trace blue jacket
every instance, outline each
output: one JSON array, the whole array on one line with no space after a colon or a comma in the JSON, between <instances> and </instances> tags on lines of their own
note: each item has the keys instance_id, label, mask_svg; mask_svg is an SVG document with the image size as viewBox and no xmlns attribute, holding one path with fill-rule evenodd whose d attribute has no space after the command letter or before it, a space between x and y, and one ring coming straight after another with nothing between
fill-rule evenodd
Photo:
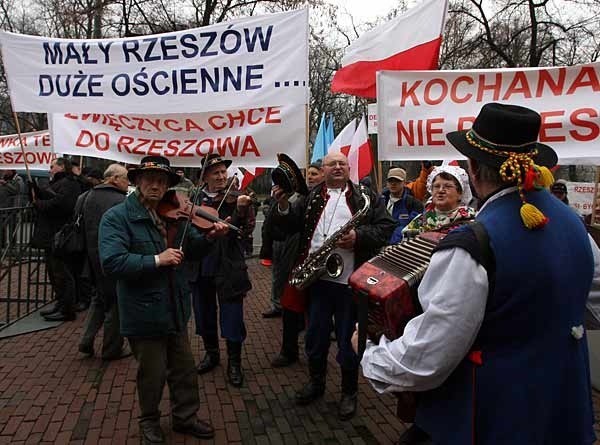
<instances>
[{"instance_id":1,"label":"blue jacket","mask_svg":"<svg viewBox=\"0 0 600 445\"><path fill-rule=\"evenodd\" d=\"M117 279L117 295L120 319L121 335L128 337L157 337L184 332L191 313L189 280L191 272L187 261L177 267L156 267L154 256L164 251L167 247L164 240L156 228L147 210L142 206L136 194L132 192L124 202L109 209L102 218L99 231L99 254L104 273ZM210 249L211 242L207 240L203 234L190 225L184 249L185 260L199 259ZM183 223L181 223L176 237L178 246L182 233Z\"/></svg>"},{"instance_id":2,"label":"blue jacket","mask_svg":"<svg viewBox=\"0 0 600 445\"><path fill-rule=\"evenodd\" d=\"M406 225L410 222L417 216L423 212L423 204L415 198L407 187L404 187L402 197L394 203L392 214L394 220L398 221L398 225L390 237L389 244L394 244L399 243L402 239L402 231ZM383 203L385 208L387 209L390 197L390 191L386 189L382 193L380 199Z\"/></svg>"},{"instance_id":3,"label":"blue jacket","mask_svg":"<svg viewBox=\"0 0 600 445\"><path fill-rule=\"evenodd\" d=\"M519 216L521 202L516 192L501 197L488 204L477 217L488 233L495 266L483 321L473 348L481 351L482 364L478 365L465 358L441 386L420 395L416 423L431 435L435 444L464 445L474 443L481 445L589 445L594 442L593 417L586 336L578 340L571 332L573 327L583 325L585 308L594 270L594 260L586 230L576 214L546 191L526 194L528 201L540 209L551 220L544 228L532 231L525 228Z\"/></svg>"}]
</instances>

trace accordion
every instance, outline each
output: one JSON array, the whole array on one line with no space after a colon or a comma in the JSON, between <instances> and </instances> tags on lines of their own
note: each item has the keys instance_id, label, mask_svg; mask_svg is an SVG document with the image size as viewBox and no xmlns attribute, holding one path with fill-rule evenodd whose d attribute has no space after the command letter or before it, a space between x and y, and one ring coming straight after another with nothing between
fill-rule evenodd
<instances>
[{"instance_id":1,"label":"accordion","mask_svg":"<svg viewBox=\"0 0 600 445\"><path fill-rule=\"evenodd\" d=\"M425 232L413 239L385 248L384 251L359 267L349 278L349 284L357 294L366 294L368 303L368 315L367 332L370 339L376 342L384 334L388 339L393 340L401 336L407 323L422 311L417 296L417 288L428 266L433 250L448 232Z\"/></svg>"}]
</instances>

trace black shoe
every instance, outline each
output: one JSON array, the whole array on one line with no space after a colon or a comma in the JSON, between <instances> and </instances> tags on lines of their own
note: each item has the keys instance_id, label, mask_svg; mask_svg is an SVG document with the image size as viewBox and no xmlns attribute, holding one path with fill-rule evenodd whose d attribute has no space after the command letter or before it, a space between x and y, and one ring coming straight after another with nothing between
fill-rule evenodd
<instances>
[{"instance_id":1,"label":"black shoe","mask_svg":"<svg viewBox=\"0 0 600 445\"><path fill-rule=\"evenodd\" d=\"M324 383L314 381L311 379L300 391L296 392L295 396L295 400L296 404L301 405L307 405L323 396L325 391L325 387Z\"/></svg>"},{"instance_id":2,"label":"black shoe","mask_svg":"<svg viewBox=\"0 0 600 445\"><path fill-rule=\"evenodd\" d=\"M340 420L347 420L351 419L355 415L357 407L357 394L356 392L352 394L343 394L338 407L338 416Z\"/></svg>"},{"instance_id":3,"label":"black shoe","mask_svg":"<svg viewBox=\"0 0 600 445\"><path fill-rule=\"evenodd\" d=\"M62 308L62 306L58 301L51 306L45 309L41 310L40 310L39 314L43 317L59 312Z\"/></svg>"},{"instance_id":4,"label":"black shoe","mask_svg":"<svg viewBox=\"0 0 600 445\"><path fill-rule=\"evenodd\" d=\"M91 357L94 355L94 350L93 345L88 345L80 344L78 347L78 351L83 354L87 355Z\"/></svg>"},{"instance_id":5,"label":"black shoe","mask_svg":"<svg viewBox=\"0 0 600 445\"><path fill-rule=\"evenodd\" d=\"M282 312L281 309L273 308L268 311L264 312L262 315L263 318L277 318L282 316Z\"/></svg>"},{"instance_id":6,"label":"black shoe","mask_svg":"<svg viewBox=\"0 0 600 445\"><path fill-rule=\"evenodd\" d=\"M220 355L218 350L216 351L207 351L202 361L198 364L197 369L197 373L201 375L209 372L219 365L220 361Z\"/></svg>"},{"instance_id":7,"label":"black shoe","mask_svg":"<svg viewBox=\"0 0 600 445\"><path fill-rule=\"evenodd\" d=\"M157 422L145 422L140 424L140 433L143 445L165 445L166 443L165 435L160 426Z\"/></svg>"},{"instance_id":8,"label":"black shoe","mask_svg":"<svg viewBox=\"0 0 600 445\"><path fill-rule=\"evenodd\" d=\"M214 437L214 430L212 426L207 422L202 421L197 419L195 422L188 425L173 425L173 431L184 434L188 434L200 439L209 439Z\"/></svg>"},{"instance_id":9,"label":"black shoe","mask_svg":"<svg viewBox=\"0 0 600 445\"><path fill-rule=\"evenodd\" d=\"M76 312L81 312L85 311L89 308L90 304L87 302L80 302L76 304L75 309Z\"/></svg>"},{"instance_id":10,"label":"black shoe","mask_svg":"<svg viewBox=\"0 0 600 445\"><path fill-rule=\"evenodd\" d=\"M275 357L271 362L271 366L275 368L279 368L286 367L298 361L298 355L290 357L282 353L281 353Z\"/></svg>"},{"instance_id":11,"label":"black shoe","mask_svg":"<svg viewBox=\"0 0 600 445\"><path fill-rule=\"evenodd\" d=\"M227 372L228 380L231 385L235 387L242 387L244 377L241 366L241 350L242 344L239 342L233 342L228 340L227 343L228 363Z\"/></svg>"},{"instance_id":12,"label":"black shoe","mask_svg":"<svg viewBox=\"0 0 600 445\"><path fill-rule=\"evenodd\" d=\"M72 321L76 320L76 316L74 312L65 313L61 312L58 312L51 314L44 317L45 321Z\"/></svg>"}]
</instances>

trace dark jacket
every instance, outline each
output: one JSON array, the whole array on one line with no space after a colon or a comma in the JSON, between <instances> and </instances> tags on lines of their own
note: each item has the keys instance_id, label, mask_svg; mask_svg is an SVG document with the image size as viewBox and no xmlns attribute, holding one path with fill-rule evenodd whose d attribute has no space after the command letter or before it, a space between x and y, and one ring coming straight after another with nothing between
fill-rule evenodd
<instances>
[{"instance_id":1,"label":"dark jacket","mask_svg":"<svg viewBox=\"0 0 600 445\"><path fill-rule=\"evenodd\" d=\"M71 219L76 202L81 190L80 185L73 175L61 172L55 174L48 187L43 189L35 188L36 201L33 204L37 211L38 217L31 242L31 246L39 248L50 248L53 237L60 228Z\"/></svg>"},{"instance_id":2,"label":"dark jacket","mask_svg":"<svg viewBox=\"0 0 600 445\"><path fill-rule=\"evenodd\" d=\"M156 267L154 256L165 250L167 246L147 211L139 201L137 194L131 193L124 202L109 209L101 219L99 233L99 254L104 273L117 279L117 292L122 336L130 337L160 337L171 334L181 334L186 330L191 311L190 301L189 272L189 260L199 260L210 248L211 242L206 239L204 235L191 226L184 244L184 254L187 261L178 267ZM178 246L183 230L183 224L176 223L178 232L174 244Z\"/></svg>"},{"instance_id":3,"label":"dark jacket","mask_svg":"<svg viewBox=\"0 0 600 445\"><path fill-rule=\"evenodd\" d=\"M401 198L395 202L391 213L394 220L398 221L398 225L394 231L389 241L389 244L394 244L399 243L402 239L402 231L406 225L410 222L417 216L423 212L423 204L414 197L411 190L406 187L404 187ZM385 208L387 208L390 198L390 191L386 189L382 193L380 199L383 203Z\"/></svg>"},{"instance_id":4,"label":"dark jacket","mask_svg":"<svg viewBox=\"0 0 600 445\"><path fill-rule=\"evenodd\" d=\"M319 184L308 195L297 200L290 208L290 212L286 215L282 215L277 211L273 212L273 223L279 227L284 228L289 234L300 233L299 260L306 256L310 247L310 242L326 202L326 189L325 184ZM397 224L387 212L385 208L374 192L363 187L362 190L370 196L371 204L367 214L363 221L356 229L356 240L354 248L355 268L376 255L381 247L387 245L388 240ZM350 187L346 192L346 201L353 215L362 207L362 198L358 186L348 181Z\"/></svg>"},{"instance_id":5,"label":"dark jacket","mask_svg":"<svg viewBox=\"0 0 600 445\"><path fill-rule=\"evenodd\" d=\"M78 200L77 207L81 204L83 207L83 214L84 228L86 235L86 249L88 259L92 273L92 278L97 288L101 290L107 308L116 301L116 278L104 276L102 270L100 262L98 246L98 235L101 218L107 210L124 201L126 197L126 193L109 184L100 184L89 191L81 195Z\"/></svg>"},{"instance_id":6,"label":"dark jacket","mask_svg":"<svg viewBox=\"0 0 600 445\"><path fill-rule=\"evenodd\" d=\"M255 223L254 209L252 205L246 206L244 214L238 211L236 202L230 203L224 202L219 210L219 215L221 219L231 218L230 223L241 229L242 234L231 231L224 237L216 239L209 254L201 262L198 275L202 277L213 277L220 302L233 302L240 301L252 287L248 274L245 260L243 240L252 233ZM202 192L201 202L216 209L220 202L214 202L206 193Z\"/></svg>"}]
</instances>

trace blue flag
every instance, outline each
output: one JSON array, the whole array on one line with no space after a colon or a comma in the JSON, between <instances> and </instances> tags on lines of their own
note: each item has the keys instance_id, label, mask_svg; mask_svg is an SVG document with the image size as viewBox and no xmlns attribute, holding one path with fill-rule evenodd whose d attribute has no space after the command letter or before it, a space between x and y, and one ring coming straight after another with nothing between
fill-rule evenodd
<instances>
[{"instance_id":1,"label":"blue flag","mask_svg":"<svg viewBox=\"0 0 600 445\"><path fill-rule=\"evenodd\" d=\"M326 133L327 132L325 119L325 115L323 112L322 116L317 134L313 146L313 150L311 160L311 164L323 158L327 154Z\"/></svg>"},{"instance_id":2,"label":"blue flag","mask_svg":"<svg viewBox=\"0 0 600 445\"><path fill-rule=\"evenodd\" d=\"M335 138L334 131L334 117L330 116L326 129L326 145L327 151L333 142Z\"/></svg>"}]
</instances>

